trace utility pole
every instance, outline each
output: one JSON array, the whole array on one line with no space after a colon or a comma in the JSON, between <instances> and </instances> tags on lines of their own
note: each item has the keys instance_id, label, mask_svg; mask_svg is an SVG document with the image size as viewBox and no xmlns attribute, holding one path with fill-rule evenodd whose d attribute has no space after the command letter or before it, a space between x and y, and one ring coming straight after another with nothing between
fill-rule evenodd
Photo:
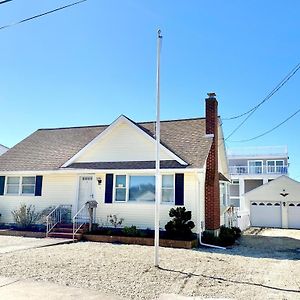
<instances>
[{"instance_id":1,"label":"utility pole","mask_svg":"<svg viewBox=\"0 0 300 300\"><path fill-rule=\"evenodd\" d=\"M156 182L155 187L156 185L155 192L155 240L154 238L155 254L154 264L157 268L159 265L159 219L161 196L161 185L160 162L160 61L161 43L162 39L161 30L157 30L157 59L156 94Z\"/></svg>"}]
</instances>

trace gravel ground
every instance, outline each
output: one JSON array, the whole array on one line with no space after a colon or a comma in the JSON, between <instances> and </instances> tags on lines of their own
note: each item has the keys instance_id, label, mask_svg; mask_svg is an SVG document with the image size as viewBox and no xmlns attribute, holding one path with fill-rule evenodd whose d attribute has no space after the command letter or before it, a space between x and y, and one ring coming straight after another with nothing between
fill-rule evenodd
<instances>
[{"instance_id":1,"label":"gravel ground","mask_svg":"<svg viewBox=\"0 0 300 300\"><path fill-rule=\"evenodd\" d=\"M120 296L126 299L157 299L161 294L172 293L190 296L195 296L240 299L300 299L300 251L297 250L300 245L300 240L289 238L296 244L294 248L284 248L278 236L265 236L250 232L243 237L239 245L229 250L209 250L205 249L191 250L160 248L161 269L153 268L153 247L130 245L117 245L87 242L26 250L10 253L4 253L0 255L0 275L4 276L53 282L70 286L85 287ZM267 246L266 240L275 239L272 247ZM257 247L254 247L253 239L257 241ZM277 243L279 247L271 248Z\"/></svg>"}]
</instances>

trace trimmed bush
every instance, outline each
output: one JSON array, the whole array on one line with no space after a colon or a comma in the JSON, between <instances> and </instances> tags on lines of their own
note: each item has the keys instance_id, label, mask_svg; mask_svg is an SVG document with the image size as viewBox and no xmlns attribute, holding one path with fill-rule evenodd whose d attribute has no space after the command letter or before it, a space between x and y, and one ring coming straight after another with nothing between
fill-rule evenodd
<instances>
[{"instance_id":1,"label":"trimmed bush","mask_svg":"<svg viewBox=\"0 0 300 300\"><path fill-rule=\"evenodd\" d=\"M191 220L191 211L186 211L186 207L177 207L176 209L172 208L169 212L169 216L173 218L172 220L168 222L165 226L166 232L170 237L181 238L189 238L193 235L192 230L195 226L194 222L192 221Z\"/></svg>"}]
</instances>

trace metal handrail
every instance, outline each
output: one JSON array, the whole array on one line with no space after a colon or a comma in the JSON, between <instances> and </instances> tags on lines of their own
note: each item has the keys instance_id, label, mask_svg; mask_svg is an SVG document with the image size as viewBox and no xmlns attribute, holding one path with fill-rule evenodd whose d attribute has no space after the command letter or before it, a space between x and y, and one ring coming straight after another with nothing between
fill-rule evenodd
<instances>
[{"instance_id":1,"label":"metal handrail","mask_svg":"<svg viewBox=\"0 0 300 300\"><path fill-rule=\"evenodd\" d=\"M57 213L60 206L61 205L58 205L47 215L46 220L46 237L48 237L48 235L53 228L57 225L60 220L61 219L57 220L57 217L62 217L57 214L59 213Z\"/></svg>"},{"instance_id":2,"label":"metal handrail","mask_svg":"<svg viewBox=\"0 0 300 300\"><path fill-rule=\"evenodd\" d=\"M83 219L84 220L88 220L88 213L87 204L84 204L73 217L73 241L75 240L75 236L77 232L81 229L83 225L87 223L88 222L81 222L79 218ZM82 216L81 213L84 212L84 213Z\"/></svg>"},{"instance_id":3,"label":"metal handrail","mask_svg":"<svg viewBox=\"0 0 300 300\"><path fill-rule=\"evenodd\" d=\"M46 217L46 237L48 237L53 228L59 223L61 223L62 219L62 209L67 207L72 208L72 205L65 205L59 204L61 205L57 205Z\"/></svg>"}]
</instances>

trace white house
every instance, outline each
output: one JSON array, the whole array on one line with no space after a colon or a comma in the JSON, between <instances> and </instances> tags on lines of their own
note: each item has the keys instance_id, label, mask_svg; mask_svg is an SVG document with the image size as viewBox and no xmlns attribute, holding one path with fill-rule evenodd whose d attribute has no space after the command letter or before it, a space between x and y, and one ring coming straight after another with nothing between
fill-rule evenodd
<instances>
[{"instance_id":1,"label":"white house","mask_svg":"<svg viewBox=\"0 0 300 300\"><path fill-rule=\"evenodd\" d=\"M105 223L107 215L114 214L124 219L124 225L135 225L141 228L154 228L155 152L155 122L136 123L123 115L109 125L66 128L42 129L38 130L5 153L0 159L0 222L8 223L13 221L11 211L22 203L35 205L37 211L52 206L62 205L72 207L73 217L88 201L95 200L99 203L95 215L99 223ZM205 229L217 232L221 222L225 222L227 202L225 194L220 202L219 185L224 185L223 191L226 195L228 170L224 144L219 144L217 140L223 138L222 128L217 113L217 101L213 93L206 100L206 118L161 121L161 149L162 199L160 215L160 227L163 228L170 218L168 214L171 207L183 206L192 211L192 218L196 225L195 232L199 233Z\"/></svg>"},{"instance_id":2,"label":"white house","mask_svg":"<svg viewBox=\"0 0 300 300\"><path fill-rule=\"evenodd\" d=\"M0 156L6 152L6 150L7 152L9 148L5 147L4 145L0 144Z\"/></svg>"},{"instance_id":3,"label":"white house","mask_svg":"<svg viewBox=\"0 0 300 300\"><path fill-rule=\"evenodd\" d=\"M300 229L300 183L287 176L283 175L249 192L244 195L247 208L250 212L250 218L251 226L264 227L270 227L287 228Z\"/></svg>"},{"instance_id":4,"label":"white house","mask_svg":"<svg viewBox=\"0 0 300 300\"><path fill-rule=\"evenodd\" d=\"M245 201L244 194L275 179L284 174L288 174L288 169L289 165L288 158L288 151L287 146L262 146L258 147L252 147L232 148L227 150L229 166L229 171L232 182L230 186L230 203L235 209L236 215L237 213L238 226L243 230L250 226L250 211Z\"/></svg>"}]
</instances>

